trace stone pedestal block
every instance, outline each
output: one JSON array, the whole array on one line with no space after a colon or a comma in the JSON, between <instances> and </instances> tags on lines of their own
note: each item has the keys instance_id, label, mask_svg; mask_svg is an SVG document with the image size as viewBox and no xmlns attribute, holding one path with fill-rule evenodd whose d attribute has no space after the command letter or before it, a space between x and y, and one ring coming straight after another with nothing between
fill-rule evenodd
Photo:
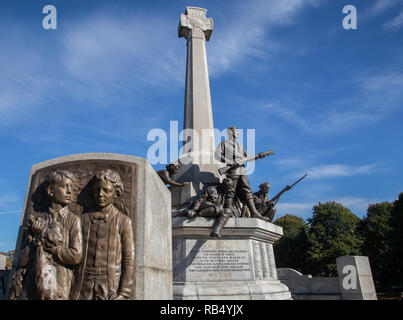
<instances>
[{"instance_id":1,"label":"stone pedestal block","mask_svg":"<svg viewBox=\"0 0 403 320\"><path fill-rule=\"evenodd\" d=\"M71 155L46 161L33 166L31 170L18 239L16 247L17 257L22 244L24 235L24 228L27 216L35 210L35 195L42 184L47 174L56 170L67 170L75 175L76 181L70 206L70 211L80 216L84 213L83 202L85 198L85 189L98 170L110 169L118 173L122 180L125 192L119 198L120 203L124 206L126 213L132 221L135 246L135 271L134 278L136 299L172 299L172 261L171 196L169 191L146 159L133 156L103 153L91 153L85 154Z\"/></svg>"},{"instance_id":2,"label":"stone pedestal block","mask_svg":"<svg viewBox=\"0 0 403 320\"><path fill-rule=\"evenodd\" d=\"M197 218L189 220L183 217L173 218L173 265L174 299L257 299L278 300L291 299L291 295L287 287L277 279L277 275L273 249L273 243L282 236L282 228L255 218L231 218L221 232L223 238L217 239L209 238L213 223L213 219Z\"/></svg>"},{"instance_id":3,"label":"stone pedestal block","mask_svg":"<svg viewBox=\"0 0 403 320\"><path fill-rule=\"evenodd\" d=\"M368 257L364 256L343 256L336 259L341 295L343 300L377 300L377 297L369 261Z\"/></svg>"}]
</instances>

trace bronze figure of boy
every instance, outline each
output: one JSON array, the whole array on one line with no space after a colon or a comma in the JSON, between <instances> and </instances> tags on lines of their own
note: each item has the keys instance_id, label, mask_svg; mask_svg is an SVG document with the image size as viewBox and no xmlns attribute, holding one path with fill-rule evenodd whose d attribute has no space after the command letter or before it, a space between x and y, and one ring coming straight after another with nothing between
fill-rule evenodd
<instances>
[{"instance_id":1,"label":"bronze figure of boy","mask_svg":"<svg viewBox=\"0 0 403 320\"><path fill-rule=\"evenodd\" d=\"M95 211L82 215L83 233L83 259L77 274L72 298L80 300L125 300L134 298L134 239L131 219L116 208L114 204L116 198L123 194L124 190L123 184L118 173L109 169L100 171L96 175L93 191L95 206Z\"/></svg>"},{"instance_id":2,"label":"bronze figure of boy","mask_svg":"<svg viewBox=\"0 0 403 320\"><path fill-rule=\"evenodd\" d=\"M44 182L44 192L49 202L44 210L31 215L27 220L25 231L26 244L20 252L18 265L12 277L13 281L10 285L11 299L48 300L66 300L70 298L73 275L73 268L80 263L82 255L82 244L80 218L71 212L68 206L72 199L73 194L74 176L69 172L62 169L49 173Z\"/></svg>"}]
</instances>

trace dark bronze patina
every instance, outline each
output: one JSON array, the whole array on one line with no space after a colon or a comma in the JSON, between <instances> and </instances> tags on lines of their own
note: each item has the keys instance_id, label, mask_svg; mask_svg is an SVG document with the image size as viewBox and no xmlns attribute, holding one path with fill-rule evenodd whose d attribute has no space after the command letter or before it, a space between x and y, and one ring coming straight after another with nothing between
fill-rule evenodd
<instances>
[{"instance_id":1,"label":"dark bronze patina","mask_svg":"<svg viewBox=\"0 0 403 320\"><path fill-rule=\"evenodd\" d=\"M262 216L267 218L269 222L273 221L276 211L275 206L279 200L282 194L288 191L307 176L306 174L290 186L288 185L272 198L270 200L267 196L269 192L271 186L269 182L265 182L259 186L259 191L253 194L253 198L254 202L256 208ZM247 206L243 206L241 217L251 217L249 210Z\"/></svg>"},{"instance_id":2,"label":"dark bronze patina","mask_svg":"<svg viewBox=\"0 0 403 320\"><path fill-rule=\"evenodd\" d=\"M231 180L225 178L220 185L212 186L207 187L204 192L187 207L181 210L177 210L178 215L183 215L189 218L200 217L213 218L217 218L225 214L224 209L225 198L230 186Z\"/></svg>"},{"instance_id":3,"label":"dark bronze patina","mask_svg":"<svg viewBox=\"0 0 403 320\"><path fill-rule=\"evenodd\" d=\"M213 237L220 237L220 231L230 217L235 196L239 198L243 204L247 206L252 217L260 218L268 222L268 219L260 214L257 210L254 204L252 192L249 181L245 168L245 162L264 157L266 154L262 153L256 156L248 158L248 155L241 144L236 140L238 136L238 132L236 126L232 126L227 129L228 139L220 143L215 153L216 159L230 166L225 173L227 178L231 180L231 185L225 199L224 206L225 214L218 219L213 228L211 235ZM273 154L272 150L267 154Z\"/></svg>"},{"instance_id":4,"label":"dark bronze patina","mask_svg":"<svg viewBox=\"0 0 403 320\"><path fill-rule=\"evenodd\" d=\"M223 175L227 173L230 170L245 164L246 162L253 161L263 158L266 156L275 154L274 153L274 151L270 150L269 151L260 153L258 155L245 158L239 162L234 161L231 165L228 165L219 169L218 170L221 175Z\"/></svg>"},{"instance_id":5,"label":"dark bronze patina","mask_svg":"<svg viewBox=\"0 0 403 320\"><path fill-rule=\"evenodd\" d=\"M266 217L270 223L271 221L272 223L276 210L275 206L272 200L270 200L267 196L269 192L270 188L270 182L265 182L259 186L259 191L254 193L253 194L253 200L256 208L262 217ZM242 211L241 217L250 218L250 212L247 206L243 206Z\"/></svg>"},{"instance_id":6,"label":"dark bronze patina","mask_svg":"<svg viewBox=\"0 0 403 320\"><path fill-rule=\"evenodd\" d=\"M304 176L299 179L294 183L290 186L288 185L272 198L271 201L275 204L273 205L277 204L278 200L279 200L281 195L286 192L288 191L298 183L305 178L308 174L305 174Z\"/></svg>"},{"instance_id":7,"label":"dark bronze patina","mask_svg":"<svg viewBox=\"0 0 403 320\"><path fill-rule=\"evenodd\" d=\"M42 210L31 214L27 219L25 227L25 243L19 254L18 265L13 271L10 284L10 299L47 300L66 300L70 298L73 276L73 267L80 263L82 255L82 242L80 221L79 217L71 213L68 206L72 200L73 194L74 176L66 170L57 170L49 174L42 185L42 191L44 198Z\"/></svg>"},{"instance_id":8,"label":"dark bronze patina","mask_svg":"<svg viewBox=\"0 0 403 320\"><path fill-rule=\"evenodd\" d=\"M23 222L17 241L15 262L9 282L9 299L25 299L29 300L48 299L56 300L69 299L112 299L117 300L134 298L134 285L135 243L132 225L137 220L137 165L119 160L89 160L64 163L39 169L32 177Z\"/></svg>"},{"instance_id":9,"label":"dark bronze patina","mask_svg":"<svg viewBox=\"0 0 403 320\"><path fill-rule=\"evenodd\" d=\"M130 218L117 209L113 202L125 191L119 173L108 169L97 172L92 187L92 193L95 205L94 211L82 215L83 233L83 259L77 272L72 294L72 299L87 300L120 300L133 299L134 289L133 277L134 269L134 251L133 230Z\"/></svg>"},{"instance_id":10,"label":"dark bronze patina","mask_svg":"<svg viewBox=\"0 0 403 320\"><path fill-rule=\"evenodd\" d=\"M176 163L172 163L167 165L165 170L161 170L157 171L157 173L166 185L182 187L189 184L189 182L183 182L183 183L172 180L172 176L178 172L180 167L180 164Z\"/></svg>"}]
</instances>

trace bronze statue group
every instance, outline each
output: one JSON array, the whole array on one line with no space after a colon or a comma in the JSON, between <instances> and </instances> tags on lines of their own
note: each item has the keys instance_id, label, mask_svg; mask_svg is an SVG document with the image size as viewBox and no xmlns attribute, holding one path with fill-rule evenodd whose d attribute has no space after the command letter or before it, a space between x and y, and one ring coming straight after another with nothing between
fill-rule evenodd
<instances>
[{"instance_id":1,"label":"bronze statue group","mask_svg":"<svg viewBox=\"0 0 403 320\"><path fill-rule=\"evenodd\" d=\"M174 214L179 215L184 215L190 219L198 216L215 219L212 232L210 237L217 238L221 237L220 231L225 225L230 217L254 218L258 218L268 222L272 222L276 212L275 206L282 194L290 189L297 183L307 176L305 175L291 186L286 186L281 192L271 199L267 198L271 186L269 182L262 183L259 187L259 191L253 193L251 189L245 166L245 162L260 159L268 155L275 154L272 150L250 157L248 155L241 144L237 141L238 131L235 126L230 126L227 130L228 139L220 143L215 152L215 158L221 162L227 165L218 170L220 174L225 174L225 177L219 185L207 187L202 194L183 209L175 211ZM180 183L173 180L171 176L178 172L180 164L169 164L166 170L162 170L158 172L164 183L176 186L183 186L187 183Z\"/></svg>"}]
</instances>

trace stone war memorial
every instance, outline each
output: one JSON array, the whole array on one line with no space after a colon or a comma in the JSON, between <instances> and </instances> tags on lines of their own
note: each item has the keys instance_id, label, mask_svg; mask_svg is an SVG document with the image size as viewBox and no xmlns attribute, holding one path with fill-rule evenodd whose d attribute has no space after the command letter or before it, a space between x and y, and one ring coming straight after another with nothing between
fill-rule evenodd
<instances>
[{"instance_id":1,"label":"stone war memorial","mask_svg":"<svg viewBox=\"0 0 403 320\"><path fill-rule=\"evenodd\" d=\"M259 300L292 300L292 294L286 282L278 279L273 244L283 236L282 228L272 223L276 210L275 206L281 195L303 180L305 175L271 199L267 197L270 187L270 182L262 183L258 192L252 193L245 165L248 161L265 161L276 153L272 150L265 150L255 155L248 155L238 139L238 128L228 119L227 138L216 146L206 50L206 45L213 33L213 19L206 16L207 9L187 6L179 21L178 36L186 41L187 51L184 116L184 129L187 135L181 156L173 163L167 165L165 170L155 171L147 159L129 155L105 153L91 153L68 155L33 165L29 177L12 270L8 277L7 298L13 300L217 300L225 299ZM196 143L201 136L203 143Z\"/></svg>"},{"instance_id":2,"label":"stone war memorial","mask_svg":"<svg viewBox=\"0 0 403 320\"><path fill-rule=\"evenodd\" d=\"M194 137L185 142L184 148L185 152L179 159L180 166L173 178L179 182L191 182L183 186L171 186L173 214L172 227L173 265L173 299L260 299L280 300L292 298L288 288L277 279L273 248L273 243L282 236L282 228L271 224L268 218L256 209L243 162L248 156L236 139L238 134L236 126L228 126L228 139L215 148L212 108L206 51L206 43L212 35L213 27L213 20L206 17L206 10L201 8L187 7L185 13L181 15L178 33L179 37L185 38L187 47L187 56L184 128L210 142L196 145ZM275 153L271 151L250 157L250 162ZM248 209L249 217L242 216L242 206Z\"/></svg>"}]
</instances>

